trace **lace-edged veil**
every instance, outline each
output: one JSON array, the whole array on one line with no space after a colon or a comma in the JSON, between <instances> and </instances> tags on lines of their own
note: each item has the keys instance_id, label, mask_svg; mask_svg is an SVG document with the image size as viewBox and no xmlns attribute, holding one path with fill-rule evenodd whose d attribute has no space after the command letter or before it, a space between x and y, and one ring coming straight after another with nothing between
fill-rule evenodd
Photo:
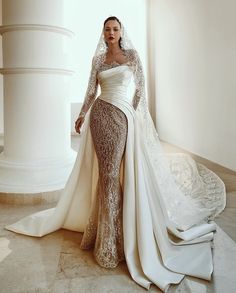
<instances>
[{"instance_id":1,"label":"lace-edged veil","mask_svg":"<svg viewBox=\"0 0 236 293\"><path fill-rule=\"evenodd\" d=\"M123 50L135 49L129 37L128 36L127 32L123 24L121 22L121 40L120 44ZM103 28L96 48L94 55L94 57L104 55L107 51L108 48L105 41L104 36L104 31Z\"/></svg>"},{"instance_id":2,"label":"lace-edged veil","mask_svg":"<svg viewBox=\"0 0 236 293\"><path fill-rule=\"evenodd\" d=\"M144 138L145 154L155 175L159 190L155 191L160 193L166 209L166 215L170 221L181 230L185 230L194 225L207 219L212 212L199 205L197 201L190 197L187 197L178 187L170 170L168 159L162 147L155 127L148 108L148 104L146 100L144 77L140 58L134 46L129 37L124 25L121 22L121 46L123 50L128 51L130 50L135 51L135 56L136 60L132 64L136 64L133 68L134 79L138 80L139 92L140 98L136 112L136 116L138 120L140 130ZM104 31L102 30L94 55L93 60L95 60L95 67L101 65L105 60L106 53L108 48L104 39Z\"/></svg>"}]
</instances>

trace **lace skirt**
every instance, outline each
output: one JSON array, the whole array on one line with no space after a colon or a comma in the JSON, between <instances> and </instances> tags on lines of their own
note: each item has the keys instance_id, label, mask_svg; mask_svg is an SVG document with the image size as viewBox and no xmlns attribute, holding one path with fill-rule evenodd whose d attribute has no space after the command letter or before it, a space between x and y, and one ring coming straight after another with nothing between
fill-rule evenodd
<instances>
[{"instance_id":1,"label":"lace skirt","mask_svg":"<svg viewBox=\"0 0 236 293\"><path fill-rule=\"evenodd\" d=\"M97 185L96 200L94 200L89 218L82 240L80 247L83 249L89 249L94 247L94 253L96 261L103 267L110 268L116 267L120 261L124 259L123 240L122 217L122 188L120 182L121 163L125 149L128 125L126 116L122 111L115 106L98 98L93 104L90 115L90 127L93 141L98 161L99 171L99 177Z\"/></svg>"}]
</instances>

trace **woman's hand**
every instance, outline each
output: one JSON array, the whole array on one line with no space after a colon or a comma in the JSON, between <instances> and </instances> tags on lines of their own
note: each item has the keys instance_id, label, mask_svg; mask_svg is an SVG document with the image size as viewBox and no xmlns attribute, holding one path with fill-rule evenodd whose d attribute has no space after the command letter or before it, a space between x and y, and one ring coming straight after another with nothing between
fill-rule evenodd
<instances>
[{"instance_id":1,"label":"woman's hand","mask_svg":"<svg viewBox=\"0 0 236 293\"><path fill-rule=\"evenodd\" d=\"M79 116L77 120L75 122L75 128L76 132L80 134L81 133L81 129L82 125L84 122L84 117L83 116Z\"/></svg>"}]
</instances>

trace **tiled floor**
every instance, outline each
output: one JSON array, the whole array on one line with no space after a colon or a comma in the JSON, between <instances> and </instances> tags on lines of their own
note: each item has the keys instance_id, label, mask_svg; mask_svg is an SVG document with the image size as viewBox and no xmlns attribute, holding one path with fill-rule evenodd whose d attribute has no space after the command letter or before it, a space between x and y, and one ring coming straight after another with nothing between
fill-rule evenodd
<instances>
[{"instance_id":1,"label":"tiled floor","mask_svg":"<svg viewBox=\"0 0 236 293\"><path fill-rule=\"evenodd\" d=\"M40 238L36 238L13 233L4 229L4 225L12 223L25 216L36 211L52 207L56 203L47 203L39 203L25 205L0 203L0 293L25 292L30 293L36 292L75 293L104 293L108 292L117 293L147 292L132 281L125 263L123 263L113 270L109 270L99 267L95 262L91 251L83 251L79 249L79 245L81 238L81 234L76 232L68 231L63 229ZM221 215L215 220L219 226L216 234L214 243L215 247L214 252L214 269L213 280L210 282L204 281L194 278L187 278L178 286L172 286L167 293L187 292L200 293L231 293L236 292L236 210L235 199L236 195L235 190L231 188L228 196L231 198L227 207ZM78 141L77 137L72 140L73 149L76 149ZM161 292L154 286L152 286L149 292ZM230 183L232 180L232 174L230 174Z\"/></svg>"}]
</instances>

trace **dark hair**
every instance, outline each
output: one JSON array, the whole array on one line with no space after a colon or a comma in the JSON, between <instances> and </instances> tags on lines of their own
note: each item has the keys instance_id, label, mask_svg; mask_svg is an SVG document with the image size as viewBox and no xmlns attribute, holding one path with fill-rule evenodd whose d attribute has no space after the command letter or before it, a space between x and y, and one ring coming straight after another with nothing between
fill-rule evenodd
<instances>
[{"instance_id":1,"label":"dark hair","mask_svg":"<svg viewBox=\"0 0 236 293\"><path fill-rule=\"evenodd\" d=\"M108 17L104 22L104 28L105 26L105 25L108 21L113 20L117 21L120 25L121 28L121 23L119 19L115 16L110 16L112 17Z\"/></svg>"},{"instance_id":2,"label":"dark hair","mask_svg":"<svg viewBox=\"0 0 236 293\"><path fill-rule=\"evenodd\" d=\"M119 24L121 28L121 23L119 19L115 16L110 16L112 17L108 17L104 22L104 26L102 27L105 27L106 23L111 20L116 21L119 23ZM122 38L120 37L119 41L119 45L121 49L123 49L121 43ZM107 46L107 43L106 44Z\"/></svg>"}]
</instances>

